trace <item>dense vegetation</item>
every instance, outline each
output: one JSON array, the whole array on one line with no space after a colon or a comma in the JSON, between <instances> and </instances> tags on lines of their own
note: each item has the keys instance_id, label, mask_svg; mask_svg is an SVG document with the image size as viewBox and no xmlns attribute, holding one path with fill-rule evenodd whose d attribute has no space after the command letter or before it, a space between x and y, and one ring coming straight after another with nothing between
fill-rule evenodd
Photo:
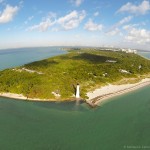
<instances>
[{"instance_id":1,"label":"dense vegetation","mask_svg":"<svg viewBox=\"0 0 150 150\"><path fill-rule=\"evenodd\" d=\"M77 49L76 50L72 50L67 54L54 57L40 61L35 62L13 69L7 69L0 72L0 92L22 93L25 96L31 98L52 99L56 99L55 95L51 93L53 92L58 93L62 96L58 99L64 100L65 99L71 99L75 93L75 87L78 82L81 86L81 96L85 99L87 90L100 86L107 83L111 83L117 81L121 79L126 78L136 77L140 75L150 73L150 61L138 55L134 54L129 54L122 52L112 51L108 51L84 49L81 50ZM24 68L31 70L33 70L36 72L29 72L21 69ZM122 70L127 71L126 73L120 71Z\"/></svg>"}]
</instances>

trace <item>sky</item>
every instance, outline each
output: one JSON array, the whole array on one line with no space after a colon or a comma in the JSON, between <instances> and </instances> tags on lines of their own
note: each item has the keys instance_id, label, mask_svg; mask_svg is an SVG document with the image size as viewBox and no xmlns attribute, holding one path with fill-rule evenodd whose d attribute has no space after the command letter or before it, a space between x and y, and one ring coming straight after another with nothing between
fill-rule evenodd
<instances>
[{"instance_id":1,"label":"sky","mask_svg":"<svg viewBox=\"0 0 150 150\"><path fill-rule=\"evenodd\" d=\"M50 46L83 46L106 47L113 47L128 48L146 50L150 50L150 0L83 0L0 0L0 49L11 48L27 47Z\"/></svg>"}]
</instances>

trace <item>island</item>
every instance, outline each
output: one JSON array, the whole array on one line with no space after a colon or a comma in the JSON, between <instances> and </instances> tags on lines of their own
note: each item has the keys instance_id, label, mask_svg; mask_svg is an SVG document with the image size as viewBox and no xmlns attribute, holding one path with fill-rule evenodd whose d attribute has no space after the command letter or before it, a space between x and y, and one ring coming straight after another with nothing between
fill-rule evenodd
<instances>
[{"instance_id":1,"label":"island","mask_svg":"<svg viewBox=\"0 0 150 150\"><path fill-rule=\"evenodd\" d=\"M23 65L19 67L7 69L0 72L0 96L4 96L14 98L30 100L53 101L65 101L76 100L76 88L78 83L80 86L80 99L86 100L89 104L93 105L97 103L100 99L110 97L117 94L124 93L124 91L132 90L150 83L150 60L143 57L139 55L134 51L129 51L114 49L109 49L105 50L97 48L67 48L68 53L61 55L38 61Z\"/></svg>"}]
</instances>

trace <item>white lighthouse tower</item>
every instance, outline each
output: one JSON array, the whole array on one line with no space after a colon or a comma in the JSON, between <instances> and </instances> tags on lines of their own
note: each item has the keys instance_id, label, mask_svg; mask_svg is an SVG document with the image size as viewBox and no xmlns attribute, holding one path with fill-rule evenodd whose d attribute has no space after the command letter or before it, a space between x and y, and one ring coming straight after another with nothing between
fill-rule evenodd
<instances>
[{"instance_id":1,"label":"white lighthouse tower","mask_svg":"<svg viewBox=\"0 0 150 150\"><path fill-rule=\"evenodd\" d=\"M80 98L80 86L81 85L77 84L76 91L76 98Z\"/></svg>"}]
</instances>

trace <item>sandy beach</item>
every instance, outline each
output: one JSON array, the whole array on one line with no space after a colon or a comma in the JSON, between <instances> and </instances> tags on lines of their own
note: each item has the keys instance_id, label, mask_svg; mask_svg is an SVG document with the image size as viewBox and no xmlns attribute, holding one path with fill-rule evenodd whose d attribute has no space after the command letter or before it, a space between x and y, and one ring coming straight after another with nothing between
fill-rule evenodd
<instances>
[{"instance_id":1,"label":"sandy beach","mask_svg":"<svg viewBox=\"0 0 150 150\"><path fill-rule=\"evenodd\" d=\"M103 101L109 98L119 95L132 91L145 86L148 85L150 85L150 78L147 78L143 79L139 82L138 83L130 84L115 85L109 84L93 91L87 93L88 98L89 97L86 101L86 102L92 106L94 106L98 105Z\"/></svg>"},{"instance_id":2,"label":"sandy beach","mask_svg":"<svg viewBox=\"0 0 150 150\"><path fill-rule=\"evenodd\" d=\"M26 100L27 98L21 94L9 93L0 93L0 96L5 97L17 99Z\"/></svg>"},{"instance_id":3,"label":"sandy beach","mask_svg":"<svg viewBox=\"0 0 150 150\"><path fill-rule=\"evenodd\" d=\"M5 97L14 99L25 100L38 101L56 101L54 100L45 99L33 98L28 98L21 94L9 93L0 93L1 98L2 97Z\"/></svg>"}]
</instances>

